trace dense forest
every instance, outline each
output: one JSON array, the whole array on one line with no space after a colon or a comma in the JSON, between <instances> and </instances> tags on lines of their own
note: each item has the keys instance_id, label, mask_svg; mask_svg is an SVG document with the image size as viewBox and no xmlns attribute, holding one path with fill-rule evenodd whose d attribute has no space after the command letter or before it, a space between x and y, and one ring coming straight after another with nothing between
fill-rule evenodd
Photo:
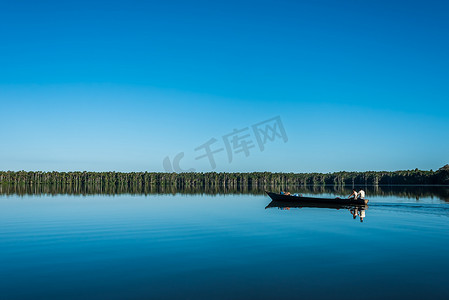
<instances>
[{"instance_id":1,"label":"dense forest","mask_svg":"<svg viewBox=\"0 0 449 300\"><path fill-rule=\"evenodd\" d=\"M124 173L116 172L54 172L0 171L0 184L51 184L75 186L95 185L101 187L115 187L119 189L142 188L154 186L172 186L180 188L191 187L238 187L243 186L252 188L273 185L351 185L381 185L414 184L434 184L449 185L449 164L436 171L409 170L389 172L385 171L351 172L319 173L277 173L263 172L241 173L218 173L214 172L204 173L171 173L137 172Z\"/></svg>"}]
</instances>

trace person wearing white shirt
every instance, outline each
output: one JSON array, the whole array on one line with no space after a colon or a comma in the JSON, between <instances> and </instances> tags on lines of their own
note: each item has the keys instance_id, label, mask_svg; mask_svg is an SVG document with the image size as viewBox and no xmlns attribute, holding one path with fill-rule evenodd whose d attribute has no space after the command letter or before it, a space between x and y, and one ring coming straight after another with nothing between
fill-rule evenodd
<instances>
[{"instance_id":1,"label":"person wearing white shirt","mask_svg":"<svg viewBox=\"0 0 449 300\"><path fill-rule=\"evenodd\" d=\"M362 188L357 194L356 199L365 199L365 192Z\"/></svg>"}]
</instances>

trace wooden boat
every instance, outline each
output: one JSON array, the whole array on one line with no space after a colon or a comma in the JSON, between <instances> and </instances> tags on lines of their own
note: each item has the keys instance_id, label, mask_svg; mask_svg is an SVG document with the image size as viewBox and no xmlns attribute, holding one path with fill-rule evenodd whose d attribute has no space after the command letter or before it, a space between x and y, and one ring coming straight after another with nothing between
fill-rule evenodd
<instances>
[{"instance_id":1,"label":"wooden boat","mask_svg":"<svg viewBox=\"0 0 449 300\"><path fill-rule=\"evenodd\" d=\"M345 198L327 198L309 197L289 195L279 194L266 191L266 192L271 199L275 201L289 202L302 203L317 203L330 204L353 205L367 205L369 200L365 199L357 199L357 200Z\"/></svg>"}]
</instances>

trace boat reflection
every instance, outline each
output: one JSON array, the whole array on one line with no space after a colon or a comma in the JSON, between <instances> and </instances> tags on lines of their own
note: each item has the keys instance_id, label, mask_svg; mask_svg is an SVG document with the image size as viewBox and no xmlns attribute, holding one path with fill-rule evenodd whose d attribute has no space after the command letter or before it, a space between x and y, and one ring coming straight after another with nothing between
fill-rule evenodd
<instances>
[{"instance_id":1,"label":"boat reflection","mask_svg":"<svg viewBox=\"0 0 449 300\"><path fill-rule=\"evenodd\" d=\"M359 218L360 222L364 221L366 214L366 210L368 209L368 205L347 205L327 203L296 203L284 201L280 201L272 200L264 209L273 208L277 208L283 210L289 210L292 208L323 208L341 210L339 209L344 209L348 210L353 217L355 219Z\"/></svg>"}]
</instances>

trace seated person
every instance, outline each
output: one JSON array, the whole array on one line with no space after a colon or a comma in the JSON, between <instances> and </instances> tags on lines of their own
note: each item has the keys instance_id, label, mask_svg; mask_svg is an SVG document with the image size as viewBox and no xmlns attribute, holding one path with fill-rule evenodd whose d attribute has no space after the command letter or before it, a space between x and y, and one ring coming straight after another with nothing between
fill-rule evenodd
<instances>
[{"instance_id":1,"label":"seated person","mask_svg":"<svg viewBox=\"0 0 449 300\"><path fill-rule=\"evenodd\" d=\"M357 199L365 199L365 192L362 188L357 194Z\"/></svg>"},{"instance_id":2,"label":"seated person","mask_svg":"<svg viewBox=\"0 0 449 300\"><path fill-rule=\"evenodd\" d=\"M357 199L357 196L358 194L355 188L354 190L353 188L352 193L352 194L347 197L349 198L354 197L351 199L355 199L353 200Z\"/></svg>"}]
</instances>

